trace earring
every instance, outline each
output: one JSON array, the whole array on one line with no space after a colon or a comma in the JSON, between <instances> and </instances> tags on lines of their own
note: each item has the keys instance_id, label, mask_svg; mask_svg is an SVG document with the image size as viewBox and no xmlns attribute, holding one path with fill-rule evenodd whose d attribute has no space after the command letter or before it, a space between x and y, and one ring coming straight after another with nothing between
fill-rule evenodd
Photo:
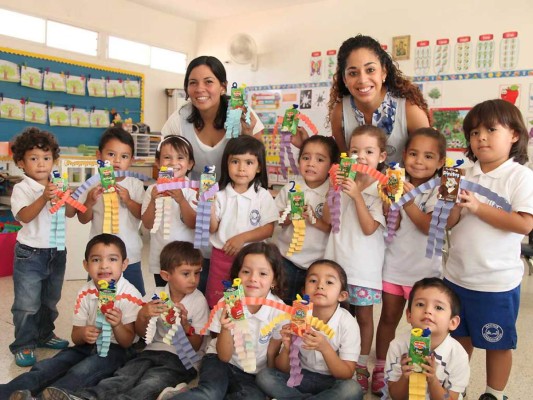
<instances>
[{"instance_id":1,"label":"earring","mask_svg":"<svg viewBox=\"0 0 533 400\"><path fill-rule=\"evenodd\" d=\"M275 289L275 285L271 285L271 290Z\"/></svg>"},{"instance_id":2,"label":"earring","mask_svg":"<svg viewBox=\"0 0 533 400\"><path fill-rule=\"evenodd\" d=\"M385 83L386 79L383 79L383 83Z\"/></svg>"}]
</instances>

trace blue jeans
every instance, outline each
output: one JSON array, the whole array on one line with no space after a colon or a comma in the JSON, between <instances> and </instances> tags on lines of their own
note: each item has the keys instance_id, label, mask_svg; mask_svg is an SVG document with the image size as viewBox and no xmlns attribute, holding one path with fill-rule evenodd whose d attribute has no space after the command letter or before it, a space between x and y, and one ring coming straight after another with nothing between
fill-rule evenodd
<instances>
[{"instance_id":1,"label":"blue jeans","mask_svg":"<svg viewBox=\"0 0 533 400\"><path fill-rule=\"evenodd\" d=\"M330 375L325 375L302 369L303 379L299 386L292 388L286 385L290 375L274 368L266 368L258 373L256 379L257 385L270 396L279 400L284 399L306 399L363 400L363 392L359 384L351 379L342 380L337 379Z\"/></svg>"},{"instance_id":2,"label":"blue jeans","mask_svg":"<svg viewBox=\"0 0 533 400\"><path fill-rule=\"evenodd\" d=\"M66 265L66 250L59 251L55 248L45 249L33 248L17 242L15 246L14 269L13 279L14 283L14 302L11 309L15 328L15 341L8 346L13 354L25 348L35 349L38 345L46 342L53 337L55 327L54 322L58 315L57 304L60 300Z\"/></svg>"},{"instance_id":3,"label":"blue jeans","mask_svg":"<svg viewBox=\"0 0 533 400\"><path fill-rule=\"evenodd\" d=\"M7 384L0 386L0 399L7 399L13 391L26 389L31 391L34 396L38 395L44 389L49 386L59 387L68 390L76 390L81 387L94 386L102 379L110 376L127 361L133 353L131 350L125 349L115 344L111 344L107 357L98 356L95 345L79 345L63 349L53 357L38 362L27 372L20 375Z\"/></svg>"},{"instance_id":4,"label":"blue jeans","mask_svg":"<svg viewBox=\"0 0 533 400\"><path fill-rule=\"evenodd\" d=\"M173 387L182 382L188 383L195 377L197 372L194 368L187 370L177 355L166 351L145 351L136 358L128 362L121 368L116 371L113 376L102 380L96 386L78 390L74 394L85 399L111 400L118 399L124 400L128 399L135 400L155 400L163 389L169 386Z\"/></svg>"},{"instance_id":5,"label":"blue jeans","mask_svg":"<svg viewBox=\"0 0 533 400\"><path fill-rule=\"evenodd\" d=\"M255 383L255 375L246 373L239 368L231 364L219 360L217 354L207 354L202 361L198 386L183 393L178 394L171 399L174 400L220 400L224 399L231 400L237 399L250 400L265 400L266 396Z\"/></svg>"},{"instance_id":6,"label":"blue jeans","mask_svg":"<svg viewBox=\"0 0 533 400\"><path fill-rule=\"evenodd\" d=\"M302 295L305 284L305 279L307 272L307 270L297 267L294 263L287 259L283 257L284 271L285 269L286 293L283 297L283 301L287 304L291 305L296 298L297 293L298 294Z\"/></svg>"},{"instance_id":7,"label":"blue jeans","mask_svg":"<svg viewBox=\"0 0 533 400\"><path fill-rule=\"evenodd\" d=\"M124 271L123 275L141 294L144 297L146 293L142 274L141 263L137 262L138 263L129 264L125 271Z\"/></svg>"}]
</instances>

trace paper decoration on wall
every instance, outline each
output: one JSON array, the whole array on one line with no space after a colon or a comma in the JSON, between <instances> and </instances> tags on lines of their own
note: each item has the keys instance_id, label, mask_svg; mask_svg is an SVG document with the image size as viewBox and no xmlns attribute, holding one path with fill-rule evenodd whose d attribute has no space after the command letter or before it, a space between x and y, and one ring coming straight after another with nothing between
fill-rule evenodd
<instances>
[{"instance_id":1,"label":"paper decoration on wall","mask_svg":"<svg viewBox=\"0 0 533 400\"><path fill-rule=\"evenodd\" d=\"M83 109L77 109L75 108L71 110L70 118L71 122L71 126L82 128L89 128L90 126L90 120L89 115L90 115L88 111Z\"/></svg>"},{"instance_id":2,"label":"paper decoration on wall","mask_svg":"<svg viewBox=\"0 0 533 400\"><path fill-rule=\"evenodd\" d=\"M476 68L480 71L489 71L493 69L494 59L495 44L493 38L493 34L485 34L479 36L479 40L477 44L476 53Z\"/></svg>"},{"instance_id":3,"label":"paper decoration on wall","mask_svg":"<svg viewBox=\"0 0 533 400\"><path fill-rule=\"evenodd\" d=\"M415 75L420 76L428 74L430 70L431 54L430 42L426 40L422 41L418 41L416 45L415 56Z\"/></svg>"},{"instance_id":4,"label":"paper decoration on wall","mask_svg":"<svg viewBox=\"0 0 533 400\"><path fill-rule=\"evenodd\" d=\"M103 128L108 127L110 123L109 118L109 114L107 111L103 110L94 110L90 112L90 126L93 128Z\"/></svg>"},{"instance_id":5,"label":"paper decoration on wall","mask_svg":"<svg viewBox=\"0 0 533 400\"><path fill-rule=\"evenodd\" d=\"M26 102L25 107L24 120L32 124L46 124L47 120L47 106L44 104L35 103L31 102Z\"/></svg>"},{"instance_id":6,"label":"paper decoration on wall","mask_svg":"<svg viewBox=\"0 0 533 400\"><path fill-rule=\"evenodd\" d=\"M445 136L448 150L463 150L467 148L467 143L463 129L463 122L470 108L465 107L463 108L438 108L430 109L431 120L433 121L433 127L441 132Z\"/></svg>"},{"instance_id":7,"label":"paper decoration on wall","mask_svg":"<svg viewBox=\"0 0 533 400\"><path fill-rule=\"evenodd\" d=\"M49 122L50 126L70 126L70 110L68 110L64 107L59 107L55 106L48 108L48 112Z\"/></svg>"},{"instance_id":8,"label":"paper decoration on wall","mask_svg":"<svg viewBox=\"0 0 533 400\"><path fill-rule=\"evenodd\" d=\"M441 82L432 82L426 84L423 92L428 103L429 107L437 107L442 104L443 90L443 86Z\"/></svg>"},{"instance_id":9,"label":"paper decoration on wall","mask_svg":"<svg viewBox=\"0 0 533 400\"><path fill-rule=\"evenodd\" d=\"M312 96L313 90L311 89L307 89L309 90L301 90L300 93L300 109L310 109L312 106Z\"/></svg>"},{"instance_id":10,"label":"paper decoration on wall","mask_svg":"<svg viewBox=\"0 0 533 400\"><path fill-rule=\"evenodd\" d=\"M518 32L506 32L502 34L502 39L500 43L500 68L503 70L508 70L515 69L518 63L519 47Z\"/></svg>"},{"instance_id":11,"label":"paper decoration on wall","mask_svg":"<svg viewBox=\"0 0 533 400\"><path fill-rule=\"evenodd\" d=\"M6 98L0 99L0 117L6 119L19 120L23 120L24 115L23 110L23 105L24 101L22 100Z\"/></svg>"},{"instance_id":12,"label":"paper decoration on wall","mask_svg":"<svg viewBox=\"0 0 533 400\"><path fill-rule=\"evenodd\" d=\"M472 45L470 36L463 36L457 38L457 42L455 46L455 70L458 72L466 72L470 70L470 68L472 57Z\"/></svg>"},{"instance_id":13,"label":"paper decoration on wall","mask_svg":"<svg viewBox=\"0 0 533 400\"><path fill-rule=\"evenodd\" d=\"M99 79L89 78L87 81L87 85L88 95L92 97L106 97L106 86L105 79Z\"/></svg>"},{"instance_id":14,"label":"paper decoration on wall","mask_svg":"<svg viewBox=\"0 0 533 400\"><path fill-rule=\"evenodd\" d=\"M521 86L518 84L512 84L510 85L500 85L499 90L499 97L504 100L520 108L520 94Z\"/></svg>"},{"instance_id":15,"label":"paper decoration on wall","mask_svg":"<svg viewBox=\"0 0 533 400\"><path fill-rule=\"evenodd\" d=\"M323 107L326 103L327 99L329 99L329 91L328 93L325 89L323 90L319 89L315 89L313 95L313 105L316 107Z\"/></svg>"},{"instance_id":16,"label":"paper decoration on wall","mask_svg":"<svg viewBox=\"0 0 533 400\"><path fill-rule=\"evenodd\" d=\"M327 74L327 78L328 80L332 79L336 72L337 68L337 50L327 50L326 55Z\"/></svg>"},{"instance_id":17,"label":"paper decoration on wall","mask_svg":"<svg viewBox=\"0 0 533 400\"><path fill-rule=\"evenodd\" d=\"M46 72L44 74L44 80L43 89L49 91L56 91L65 92L66 90L65 76L62 73Z\"/></svg>"},{"instance_id":18,"label":"paper decoration on wall","mask_svg":"<svg viewBox=\"0 0 533 400\"><path fill-rule=\"evenodd\" d=\"M310 75L311 81L320 81L322 77L322 56L320 51L316 51L311 53L310 64Z\"/></svg>"},{"instance_id":19,"label":"paper decoration on wall","mask_svg":"<svg viewBox=\"0 0 533 400\"><path fill-rule=\"evenodd\" d=\"M438 75L446 72L450 63L449 39L437 39L436 43L434 55L434 60L433 64L435 73Z\"/></svg>"},{"instance_id":20,"label":"paper decoration on wall","mask_svg":"<svg viewBox=\"0 0 533 400\"><path fill-rule=\"evenodd\" d=\"M124 83L124 96L127 98L140 98L140 82L127 79Z\"/></svg>"},{"instance_id":21,"label":"paper decoration on wall","mask_svg":"<svg viewBox=\"0 0 533 400\"><path fill-rule=\"evenodd\" d=\"M20 75L19 66L15 63L8 61L4 60L0 60L0 81L15 82L20 82Z\"/></svg>"},{"instance_id":22,"label":"paper decoration on wall","mask_svg":"<svg viewBox=\"0 0 533 400\"><path fill-rule=\"evenodd\" d=\"M122 80L106 80L106 89L107 97L110 98L119 97L123 97L125 94Z\"/></svg>"},{"instance_id":23,"label":"paper decoration on wall","mask_svg":"<svg viewBox=\"0 0 533 400\"><path fill-rule=\"evenodd\" d=\"M253 93L251 96L252 108L255 110L274 110L279 109L282 97L280 91L266 91L264 92Z\"/></svg>"},{"instance_id":24,"label":"paper decoration on wall","mask_svg":"<svg viewBox=\"0 0 533 400\"><path fill-rule=\"evenodd\" d=\"M42 90L43 80L43 76L42 72L38 69L30 67L22 66L21 69L21 77L20 82L21 86L30 87L35 89Z\"/></svg>"},{"instance_id":25,"label":"paper decoration on wall","mask_svg":"<svg viewBox=\"0 0 533 400\"><path fill-rule=\"evenodd\" d=\"M67 76L66 79L66 91L68 94L81 96L85 96L85 77L81 76Z\"/></svg>"},{"instance_id":26,"label":"paper decoration on wall","mask_svg":"<svg viewBox=\"0 0 533 400\"><path fill-rule=\"evenodd\" d=\"M529 111L533 111L533 83L530 83L529 88L528 106Z\"/></svg>"}]
</instances>

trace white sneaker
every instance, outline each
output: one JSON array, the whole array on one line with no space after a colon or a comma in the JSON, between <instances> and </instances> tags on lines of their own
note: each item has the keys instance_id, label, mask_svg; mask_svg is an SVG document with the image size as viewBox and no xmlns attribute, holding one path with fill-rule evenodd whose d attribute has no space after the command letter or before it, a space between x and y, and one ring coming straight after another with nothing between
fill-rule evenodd
<instances>
[{"instance_id":1,"label":"white sneaker","mask_svg":"<svg viewBox=\"0 0 533 400\"><path fill-rule=\"evenodd\" d=\"M180 393L184 392L188 390L188 386L187 383L183 382L174 387L168 387L163 390L157 398L157 400L167 400Z\"/></svg>"}]
</instances>

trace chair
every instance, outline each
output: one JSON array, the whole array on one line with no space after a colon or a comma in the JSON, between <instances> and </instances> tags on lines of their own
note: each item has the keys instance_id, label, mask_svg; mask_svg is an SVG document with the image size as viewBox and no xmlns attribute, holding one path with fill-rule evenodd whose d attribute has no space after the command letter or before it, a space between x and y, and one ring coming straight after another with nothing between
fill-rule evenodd
<instances>
[{"instance_id":1,"label":"chair","mask_svg":"<svg viewBox=\"0 0 533 400\"><path fill-rule=\"evenodd\" d=\"M533 258L533 230L529 233L528 242L529 243L522 243L521 246L521 255L525 260L529 268L529 275L532 275L533 271L532 256Z\"/></svg>"}]
</instances>

